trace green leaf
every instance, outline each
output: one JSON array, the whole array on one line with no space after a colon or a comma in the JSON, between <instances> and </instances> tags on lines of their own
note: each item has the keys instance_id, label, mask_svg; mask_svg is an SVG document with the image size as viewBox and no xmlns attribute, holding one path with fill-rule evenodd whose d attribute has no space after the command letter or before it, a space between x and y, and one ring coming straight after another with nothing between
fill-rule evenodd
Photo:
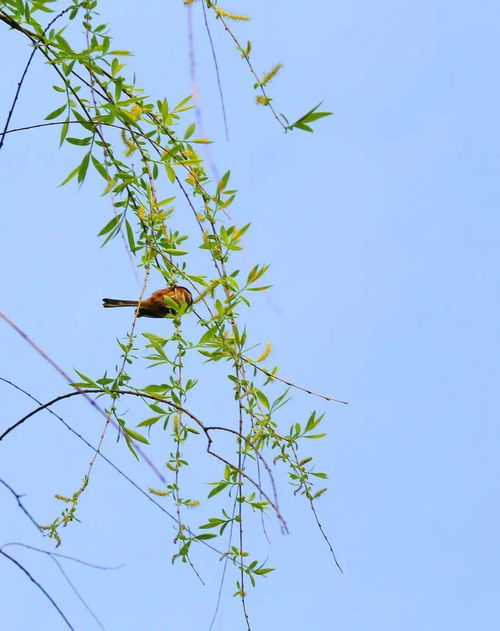
<instances>
[{"instance_id":1,"label":"green leaf","mask_svg":"<svg viewBox=\"0 0 500 631\"><path fill-rule=\"evenodd\" d=\"M201 529L208 529L215 528L225 523L226 523L225 520L218 518L209 518L209 522L199 527Z\"/></svg>"},{"instance_id":2,"label":"green leaf","mask_svg":"<svg viewBox=\"0 0 500 631\"><path fill-rule=\"evenodd\" d=\"M137 427L149 427L153 425L159 420L163 417L161 416L155 416L147 419L146 419L138 424Z\"/></svg>"},{"instance_id":3,"label":"green leaf","mask_svg":"<svg viewBox=\"0 0 500 631\"><path fill-rule=\"evenodd\" d=\"M310 416L308 420L306 425L305 430L306 433L313 429L318 425L322 418L322 416L317 419L316 418L316 413L313 411Z\"/></svg>"},{"instance_id":4,"label":"green leaf","mask_svg":"<svg viewBox=\"0 0 500 631\"><path fill-rule=\"evenodd\" d=\"M61 128L60 137L60 142L59 146L61 146L63 143L66 137L69 127L69 117L63 124Z\"/></svg>"},{"instance_id":5,"label":"green leaf","mask_svg":"<svg viewBox=\"0 0 500 631\"><path fill-rule=\"evenodd\" d=\"M175 200L175 196L173 196L165 199L153 205L154 208L158 208L170 203Z\"/></svg>"},{"instance_id":6,"label":"green leaf","mask_svg":"<svg viewBox=\"0 0 500 631\"><path fill-rule=\"evenodd\" d=\"M64 51L68 54L73 54L73 50L72 49L68 43L62 36L62 35L58 34L55 38L56 42L59 44L59 48Z\"/></svg>"},{"instance_id":7,"label":"green leaf","mask_svg":"<svg viewBox=\"0 0 500 631\"><path fill-rule=\"evenodd\" d=\"M132 253L135 253L136 249L133 232L129 222L125 220L126 229L129 246Z\"/></svg>"},{"instance_id":8,"label":"green leaf","mask_svg":"<svg viewBox=\"0 0 500 631\"><path fill-rule=\"evenodd\" d=\"M258 575L264 575L271 572L275 570L274 568L260 568L254 571L254 573Z\"/></svg>"},{"instance_id":9,"label":"green leaf","mask_svg":"<svg viewBox=\"0 0 500 631\"><path fill-rule=\"evenodd\" d=\"M295 128L301 129L309 132L313 132L313 129L307 124L324 117L332 115L332 112L320 112L316 110L322 105L321 101L320 103L292 124L287 126L287 129L292 130Z\"/></svg>"},{"instance_id":10,"label":"green leaf","mask_svg":"<svg viewBox=\"0 0 500 631\"><path fill-rule=\"evenodd\" d=\"M216 495L222 491L228 486L229 486L229 483L220 483L211 490L207 497L210 498Z\"/></svg>"},{"instance_id":11,"label":"green leaf","mask_svg":"<svg viewBox=\"0 0 500 631\"><path fill-rule=\"evenodd\" d=\"M268 286L264 286L252 288L248 288L248 291L263 291L268 289L272 287L272 285L266 285Z\"/></svg>"},{"instance_id":12,"label":"green leaf","mask_svg":"<svg viewBox=\"0 0 500 631\"><path fill-rule=\"evenodd\" d=\"M132 442L129 436L128 437L126 433L124 434L126 443L129 449L135 457L138 461L139 459L138 454L137 454L132 445Z\"/></svg>"},{"instance_id":13,"label":"green leaf","mask_svg":"<svg viewBox=\"0 0 500 631\"><path fill-rule=\"evenodd\" d=\"M174 183L176 177L175 172L169 165L165 164L165 169L168 177L171 183Z\"/></svg>"},{"instance_id":14,"label":"green leaf","mask_svg":"<svg viewBox=\"0 0 500 631\"><path fill-rule=\"evenodd\" d=\"M45 120L51 120L56 118L66 110L67 106L66 104L58 108L45 117Z\"/></svg>"},{"instance_id":15,"label":"green leaf","mask_svg":"<svg viewBox=\"0 0 500 631\"><path fill-rule=\"evenodd\" d=\"M142 335L152 343L156 343L164 345L168 341L167 339L152 333L143 333Z\"/></svg>"},{"instance_id":16,"label":"green leaf","mask_svg":"<svg viewBox=\"0 0 500 631\"><path fill-rule=\"evenodd\" d=\"M207 331L205 333L200 339L199 341L199 345L203 345L204 344L210 340L216 335L217 331L217 326L213 326L215 327L212 327Z\"/></svg>"},{"instance_id":17,"label":"green leaf","mask_svg":"<svg viewBox=\"0 0 500 631\"><path fill-rule=\"evenodd\" d=\"M102 236L107 233L112 231L121 218L121 215L116 215L106 224L98 234L98 236Z\"/></svg>"},{"instance_id":18,"label":"green leaf","mask_svg":"<svg viewBox=\"0 0 500 631\"><path fill-rule=\"evenodd\" d=\"M77 179L79 183L82 183L85 179L88 168L89 163L91 154L89 151L84 157L81 163L78 168L78 174Z\"/></svg>"},{"instance_id":19,"label":"green leaf","mask_svg":"<svg viewBox=\"0 0 500 631\"><path fill-rule=\"evenodd\" d=\"M126 427L123 427L124 432L132 439L145 444L149 444L149 441L141 434L140 433L130 429Z\"/></svg>"},{"instance_id":20,"label":"green leaf","mask_svg":"<svg viewBox=\"0 0 500 631\"><path fill-rule=\"evenodd\" d=\"M319 498L322 494L326 492L327 490L325 487L314 494L313 499L315 499Z\"/></svg>"},{"instance_id":21,"label":"green leaf","mask_svg":"<svg viewBox=\"0 0 500 631\"><path fill-rule=\"evenodd\" d=\"M115 379L114 379L103 377L103 378L96 380L96 383L102 386L106 386L115 381Z\"/></svg>"},{"instance_id":22,"label":"green leaf","mask_svg":"<svg viewBox=\"0 0 500 631\"><path fill-rule=\"evenodd\" d=\"M173 256L182 256L187 254L187 251L183 251L178 249L172 248L164 248L162 251L169 254Z\"/></svg>"},{"instance_id":23,"label":"green leaf","mask_svg":"<svg viewBox=\"0 0 500 631\"><path fill-rule=\"evenodd\" d=\"M197 125L193 122L188 126L184 135L184 140L186 140L192 136L195 130L196 126Z\"/></svg>"},{"instance_id":24,"label":"green leaf","mask_svg":"<svg viewBox=\"0 0 500 631\"><path fill-rule=\"evenodd\" d=\"M270 407L269 401L265 394L261 391L257 389L255 389L255 393L260 403L269 411Z\"/></svg>"},{"instance_id":25,"label":"green leaf","mask_svg":"<svg viewBox=\"0 0 500 631\"><path fill-rule=\"evenodd\" d=\"M114 58L111 64L111 73L114 77L117 74L123 65L124 64L120 64L118 59L116 58Z\"/></svg>"},{"instance_id":26,"label":"green leaf","mask_svg":"<svg viewBox=\"0 0 500 631\"><path fill-rule=\"evenodd\" d=\"M229 179L231 171L229 169L222 177L219 182L217 186L217 192L221 192L224 191Z\"/></svg>"},{"instance_id":27,"label":"green leaf","mask_svg":"<svg viewBox=\"0 0 500 631\"><path fill-rule=\"evenodd\" d=\"M166 384L153 384L145 387L140 390L148 394L153 394L159 396L163 394L168 390L170 389L168 385Z\"/></svg>"},{"instance_id":28,"label":"green leaf","mask_svg":"<svg viewBox=\"0 0 500 631\"><path fill-rule=\"evenodd\" d=\"M82 373L75 369L75 371L78 375L87 385L86 387L91 387L96 388L97 384L93 380Z\"/></svg>"},{"instance_id":29,"label":"green leaf","mask_svg":"<svg viewBox=\"0 0 500 631\"><path fill-rule=\"evenodd\" d=\"M67 137L66 140L68 143L79 146L86 146L90 144L92 140L92 136L84 138Z\"/></svg>"},{"instance_id":30,"label":"green leaf","mask_svg":"<svg viewBox=\"0 0 500 631\"><path fill-rule=\"evenodd\" d=\"M148 406L149 404L150 409L158 414L162 415L162 416L167 414L167 411L163 409L158 405L153 403L149 403Z\"/></svg>"},{"instance_id":31,"label":"green leaf","mask_svg":"<svg viewBox=\"0 0 500 631\"><path fill-rule=\"evenodd\" d=\"M92 155L91 157L93 165L100 175L107 181L110 179L108 174L103 164L96 158Z\"/></svg>"}]
</instances>

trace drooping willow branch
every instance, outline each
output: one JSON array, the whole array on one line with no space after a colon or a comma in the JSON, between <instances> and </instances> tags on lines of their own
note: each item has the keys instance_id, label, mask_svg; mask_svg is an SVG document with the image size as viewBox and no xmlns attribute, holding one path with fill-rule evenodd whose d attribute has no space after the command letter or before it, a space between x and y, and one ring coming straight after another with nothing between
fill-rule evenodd
<instances>
[{"instance_id":1,"label":"drooping willow branch","mask_svg":"<svg viewBox=\"0 0 500 631\"><path fill-rule=\"evenodd\" d=\"M69 384L73 381L66 372L39 346L29 337L27 333L20 328L16 323L5 314L0 311L0 316L38 353L65 379L68 384ZM140 446L134 443L134 447L158 478L164 483L165 479L163 475L155 465L144 452ZM82 391L83 396L94 409L99 412L102 416L106 417L106 414L102 408L98 405L96 401L87 394ZM111 421L118 430L118 426L112 418Z\"/></svg>"},{"instance_id":2,"label":"drooping willow branch","mask_svg":"<svg viewBox=\"0 0 500 631\"><path fill-rule=\"evenodd\" d=\"M259 77L250 60L249 53L241 45L239 41L229 26L227 20L212 0L207 0L207 6L215 12L216 16L220 21L240 52L256 82L256 86L258 86L262 94L265 105L269 108L273 115L285 132L287 131L287 127L272 105L269 97L265 89L262 79Z\"/></svg>"},{"instance_id":3,"label":"drooping willow branch","mask_svg":"<svg viewBox=\"0 0 500 631\"><path fill-rule=\"evenodd\" d=\"M259 491L273 509L284 530L288 532L287 524L282 515L279 507L276 494L273 501L253 478L216 452L212 450L213 439L209 432L214 431L226 431L235 435L240 440L246 443L254 452L260 461L264 463L272 479L272 474L270 468L256 447L242 433L227 428L216 426L207 426L200 419L187 409L163 397L137 391L120 389L109 392L99 389L87 389L68 393L59 396L40 406L26 415L10 426L0 435L0 442L10 433L42 410L49 408L56 403L79 395L90 394L127 395L154 400L165 404L186 415L198 425L205 435L207 442L207 452L243 477ZM274 485L273 492L276 493Z\"/></svg>"},{"instance_id":4,"label":"drooping willow branch","mask_svg":"<svg viewBox=\"0 0 500 631\"><path fill-rule=\"evenodd\" d=\"M39 46L35 45L29 57L19 81L16 90L11 107L8 113L6 121L0 139L0 149L3 147L5 136L8 131L8 127L18 100L20 92L28 71L38 47ZM62 17L71 10L75 8L75 5L70 5L63 10L52 19L47 25L42 34L42 38L43 38L56 21ZM16 28L14 21L8 21L3 14L0 18L13 28Z\"/></svg>"},{"instance_id":5,"label":"drooping willow branch","mask_svg":"<svg viewBox=\"0 0 500 631\"><path fill-rule=\"evenodd\" d=\"M160 504L155 500L153 496L145 491L133 480L101 451L97 454L117 473L137 491L163 513L173 521L177 523L177 518ZM80 434L76 431L59 415L51 408L47 406L46 410L63 424L66 428L89 448L96 453L97 449ZM0 479L0 482L3 483L16 498L19 506L36 527L40 529L33 517L28 512L21 501L20 496L6 483ZM38 399L16 384L0 376L0 380L10 385L25 394L40 405L44 405ZM224 553L204 539L198 541L203 545L219 555L221 557ZM187 529L188 533L194 536L194 534L188 526Z\"/></svg>"},{"instance_id":6,"label":"drooping willow branch","mask_svg":"<svg viewBox=\"0 0 500 631\"><path fill-rule=\"evenodd\" d=\"M75 557L46 550L20 542L9 542L1 545L0 550L3 550L8 547L16 546L31 550L48 556L55 564L65 580L75 595L100 627L104 631L103 625L93 610L82 596L67 574L62 565L60 559L68 560L93 569L105 570L118 569L118 567L111 567L94 564ZM0 482L15 498L18 505L26 516L40 533L42 530L34 518L21 501L21 495L16 492L9 484L0 478Z\"/></svg>"},{"instance_id":7,"label":"drooping willow branch","mask_svg":"<svg viewBox=\"0 0 500 631\"><path fill-rule=\"evenodd\" d=\"M207 452L225 465L224 478L237 489L234 519L235 533L239 523L239 551L233 544L232 560L240 571L241 583L238 587L248 627L248 618L245 605L242 510L252 503L253 495L246 499L242 494L244 479L257 489L274 510L286 531L286 525L280 513L271 469L258 450L268 445L281 450L280 458L290 467L291 481L307 479L311 465L302 473L304 465L311 457L295 462L289 449L315 424L314 418L309 420L303 434L297 422L288 435L277 434L274 414L282 405L288 390L270 403L262 389L274 380L327 400L337 400L297 385L276 375L257 364L263 357L253 361L245 356L246 329L240 332L239 305L249 303L246 292L266 287L251 286L250 273L245 284L235 280L238 272L228 263L227 226L219 220L234 197L227 184L229 172L224 175L213 192L195 144L207 139L188 141L194 130L194 122L188 127L182 140L174 129L184 100L172 111L165 99L155 104L120 71L124 64L106 55L120 55L123 51L108 51L110 38L102 35L102 25L95 27L86 12L83 25L86 30L87 47L81 52L56 33L45 37L39 25L14 7L12 14L23 24L36 25L36 33L22 27L0 11L0 19L26 36L64 82L54 88L59 92L66 92L66 103L50 114L47 119L57 118L66 110L68 119L62 123L61 139L90 148L79 165L65 178L65 183L77 174L79 184L84 180L88 165L93 165L106 182L105 194L111 192L116 221L105 242L125 226L132 234L129 241L132 252L143 254L142 263L157 269L170 285L181 278L189 281L198 295L194 302L203 302L210 316L198 323L207 329L198 343L186 342L186 347L214 360L228 362L238 412L234 419L235 429L207 425L184 409L183 386L172 387L172 382L141 390L124 390L130 375L122 375L125 359L133 356L135 313L131 331L125 344L119 343L124 353L124 361L113 386L95 389L83 383L83 390L59 397L36 410L4 432L0 440L27 418L69 396L90 393L107 394L113 398L112 412L119 393L162 402L172 409L164 410L165 428L169 418L185 414L201 429L207 441ZM213 280L205 275L189 277L186 259L176 266L172 255L186 255L178 245L186 236L176 240L170 217L173 207L157 214L157 208L174 197L157 204L155 185L158 174L165 175L165 169L170 183L181 190L201 232L201 247L208 251L215 273ZM237 454L224 459L213 447L213 433L224 431L236 438ZM119 159L116 147L106 141L106 126L121 130L127 158L140 152L140 167L136 170L132 159ZM259 469L261 462L271 480L273 501L263 492ZM85 138L65 138L68 127L77 123L88 133ZM253 457L258 471L253 479L246 473L245 460ZM167 339L148 334L160 341L161 348L176 338L167 334ZM131 211L137 217L134 234L129 224ZM215 2L206 4L222 18L225 13L215 9ZM272 73L268 73L259 84L262 91ZM249 366L267 377L256 379ZM124 422L116 416L121 426L129 431ZM92 99L88 98L84 85L90 90ZM150 395L146 392L161 392L162 396ZM165 356L165 363L172 364L171 357ZM170 484L164 494L171 494ZM163 215L159 222L155 214ZM99 454L100 444L93 459Z\"/></svg>"},{"instance_id":8,"label":"drooping willow branch","mask_svg":"<svg viewBox=\"0 0 500 631\"><path fill-rule=\"evenodd\" d=\"M243 360L250 363L257 369L266 374L269 378L278 380L290 386L301 390L307 393L329 400L345 404L346 402L332 397L316 393L309 389L297 385L290 381L281 378L256 365L246 358ZM110 127L114 127L120 129L126 129L135 135L138 135L144 138L153 145L156 151L170 153L169 149L157 145L154 140L134 127L109 124ZM167 134L172 141L179 142L179 140L173 136L170 130L161 123L153 113L146 114ZM39 39L37 35L21 27L14 22L7 16L6 22L14 28L18 29L33 40ZM188 194L179 178L176 175L176 181L183 193L195 217L197 217L197 213ZM95 81L105 93L100 95L102 99L108 100L109 96L106 92L106 88L103 86L98 77L93 76ZM221 270L215 258L214 263L220 278L228 277L223 264ZM212 220L210 222L213 235L220 247L219 238ZM177 155L172 155L172 158L181 166L189 170L189 169ZM73 74L90 87L92 91L95 90L95 86L89 84L72 69ZM210 197L199 181L197 185L206 199ZM218 18L221 19L225 27L234 39L234 36L227 26L222 15L218 14ZM104 123L94 121L88 115L88 123L97 126ZM258 78L247 57L245 57L257 79ZM104 70L101 72L110 79L113 78ZM124 88L124 93L131 97L133 95ZM224 290L228 293L228 287L224 284ZM77 95L75 94L83 108L84 107ZM148 159L143 155L144 161ZM0 19L3 19L1 12ZM48 42L46 46L51 46ZM72 123L75 121L68 121Z\"/></svg>"}]
</instances>

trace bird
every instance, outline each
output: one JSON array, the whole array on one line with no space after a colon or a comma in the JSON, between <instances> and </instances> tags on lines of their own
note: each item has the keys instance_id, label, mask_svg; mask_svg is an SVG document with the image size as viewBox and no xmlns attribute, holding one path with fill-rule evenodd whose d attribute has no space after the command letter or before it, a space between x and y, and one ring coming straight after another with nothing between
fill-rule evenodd
<instances>
[{"instance_id":1,"label":"bird","mask_svg":"<svg viewBox=\"0 0 500 631\"><path fill-rule=\"evenodd\" d=\"M168 315L174 315L178 312L172 305L170 301L175 301L181 308L184 304L189 306L194 302L190 291L186 288L178 285L174 285L165 289L161 289L156 291L147 299L139 301L135 300L123 300L107 298L103 298L103 307L107 308L116 307L133 307L137 308L137 316L141 317L162 318ZM165 298L171 299L167 302Z\"/></svg>"}]
</instances>

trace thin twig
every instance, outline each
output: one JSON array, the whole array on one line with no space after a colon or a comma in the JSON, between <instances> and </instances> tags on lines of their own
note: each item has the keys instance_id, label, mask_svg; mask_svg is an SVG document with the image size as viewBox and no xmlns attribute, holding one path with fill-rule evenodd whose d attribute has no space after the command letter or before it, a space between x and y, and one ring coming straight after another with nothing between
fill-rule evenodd
<instances>
[{"instance_id":1,"label":"thin twig","mask_svg":"<svg viewBox=\"0 0 500 631\"><path fill-rule=\"evenodd\" d=\"M0 548L0 554L10 560L14 564L32 581L51 603L57 611L64 621L69 629L75 631L74 627L71 624L60 608L55 601L39 582L34 578L28 570L15 559L9 555Z\"/></svg>"},{"instance_id":2,"label":"thin twig","mask_svg":"<svg viewBox=\"0 0 500 631\"><path fill-rule=\"evenodd\" d=\"M202 421L187 409L165 398L150 394L129 390L117 389L112 391L115 394L135 396L141 398L146 398L161 402L189 416L203 431L207 439L207 452L211 455L239 473L259 490L259 486L252 478L242 471L240 472L235 465L215 452L210 449L213 441L210 432ZM0 442L11 432L32 417L41 411L48 408L58 402L76 396L88 393L93 394L107 394L103 390L97 389L88 389L84 390L75 391L61 395L42 405L26 415L5 430L0 436ZM262 494L274 510L278 519L281 523L283 528L287 531L286 523L281 513L279 508L267 494L262 491ZM242 434L240 438L245 441L246 439ZM259 451L252 445L255 452Z\"/></svg>"},{"instance_id":3,"label":"thin twig","mask_svg":"<svg viewBox=\"0 0 500 631\"><path fill-rule=\"evenodd\" d=\"M3 313L0 312L0 316L38 353L65 379L70 386L73 381L66 372L29 337L19 326ZM164 484L167 480L146 454L142 448L134 441L132 441L134 448L141 456L150 468ZM94 399L89 396L84 391L77 388L83 395L90 405L106 418L107 414L97 403ZM118 429L119 427L112 418L113 425Z\"/></svg>"},{"instance_id":4,"label":"thin twig","mask_svg":"<svg viewBox=\"0 0 500 631\"><path fill-rule=\"evenodd\" d=\"M6 133L12 116L19 97L20 91L32 61L37 50L42 41L42 39L53 24L61 17L69 11L75 8L76 5L72 4L62 11L51 20L44 30L40 38L40 43L35 44L26 64L17 87L14 98L5 123L0 140L0 151L3 146ZM10 22L2 17L3 20L13 28L16 28L16 23L12 21Z\"/></svg>"},{"instance_id":5,"label":"thin twig","mask_svg":"<svg viewBox=\"0 0 500 631\"><path fill-rule=\"evenodd\" d=\"M310 498L310 505L317 525L322 535L328 546L336 565L342 574L343 572L342 568L338 561L332 546L319 520L313 501Z\"/></svg>"},{"instance_id":6,"label":"thin twig","mask_svg":"<svg viewBox=\"0 0 500 631\"><path fill-rule=\"evenodd\" d=\"M263 373L268 376L270 380L277 380L289 386L307 393L308 394L321 398L328 401L331 401L347 405L349 403L346 401L340 400L329 396L317 393L282 378L274 374L259 366L251 360L247 358L243 357L243 361L244 361Z\"/></svg>"},{"instance_id":7,"label":"thin twig","mask_svg":"<svg viewBox=\"0 0 500 631\"><path fill-rule=\"evenodd\" d=\"M229 136L227 120L223 90L222 89L221 79L218 64L215 48L210 29L207 18L205 3L202 2L203 13L204 17L204 22L206 30L209 40L213 59L216 73L217 82L221 105L223 116L225 131L226 141L229 141ZM187 10L191 10L190 5Z\"/></svg>"},{"instance_id":8,"label":"thin twig","mask_svg":"<svg viewBox=\"0 0 500 631\"><path fill-rule=\"evenodd\" d=\"M122 242L130 262L137 282L139 281L137 271L129 245L125 236L123 222L120 222L119 230ZM91 20L91 12L90 8L87 4L85 7L85 20L86 24L84 24L86 42L89 53L89 64L90 62L90 52L91 46L89 33ZM93 106L97 114L98 108L96 98L95 80L89 68L90 84L90 89ZM115 206L113 192L110 191L113 212L118 221L118 214ZM101 137L104 137L101 127L100 129ZM106 154L105 149L103 149L104 156ZM99 128L101 123L98 123Z\"/></svg>"},{"instance_id":9,"label":"thin twig","mask_svg":"<svg viewBox=\"0 0 500 631\"><path fill-rule=\"evenodd\" d=\"M18 546L51 556L71 561L90 568L106 571L121 569L124 565L122 564L118 566L104 566L91 563L75 557L43 549L20 542L9 542L1 546L2 549L9 546Z\"/></svg>"},{"instance_id":10,"label":"thin twig","mask_svg":"<svg viewBox=\"0 0 500 631\"><path fill-rule=\"evenodd\" d=\"M70 588L83 606L89 613L91 615L102 630L105 631L105 628L95 613L91 608L83 597L79 592L67 574L62 565L58 559L51 555L50 557L57 567Z\"/></svg>"},{"instance_id":11,"label":"thin twig","mask_svg":"<svg viewBox=\"0 0 500 631\"><path fill-rule=\"evenodd\" d=\"M260 78L253 67L248 54L244 50L240 43L228 25L227 22L221 14L217 14L217 18L221 21L225 29L233 40L237 47L240 51L257 83L265 100L266 104L269 108L280 125L286 133L287 128L277 113L272 105ZM207 0L207 4L212 8L216 5L212 0Z\"/></svg>"},{"instance_id":12,"label":"thin twig","mask_svg":"<svg viewBox=\"0 0 500 631\"><path fill-rule=\"evenodd\" d=\"M43 553L48 555L55 564L70 587L82 604L96 621L103 631L105 629L96 614L81 595L64 570L61 564L56 557L62 558L69 560L97 569L113 569L89 563L74 557L45 550L19 542L11 542L3 545L2 548L15 545ZM41 529L20 500L21 496L14 491L4 480L0 479L0 481L15 497L19 506L31 522L37 529L40 533Z\"/></svg>"},{"instance_id":13,"label":"thin twig","mask_svg":"<svg viewBox=\"0 0 500 631\"><path fill-rule=\"evenodd\" d=\"M16 499L18 505L27 517L38 530L41 531L40 527L21 501L22 496L15 492L13 488L7 483L2 479L0 479L0 483L4 485L11 493Z\"/></svg>"},{"instance_id":14,"label":"thin twig","mask_svg":"<svg viewBox=\"0 0 500 631\"><path fill-rule=\"evenodd\" d=\"M176 517L155 500L150 494L146 492L126 474L100 451L99 456L142 495L163 513L169 517L173 521L178 523ZM46 408L47 411L61 421L65 427L82 441L82 442L96 453L96 448L77 432L60 416L50 408ZM25 394L41 406L41 402L26 391L12 382L0 376L0 380L6 382ZM220 555L225 554L204 540L199 540L199 542ZM5 486L18 498L16 492L4 482ZM35 520L31 518L31 520L37 528L39 528ZM187 529L190 535L195 535L188 527ZM20 503L19 498L17 503Z\"/></svg>"}]
</instances>

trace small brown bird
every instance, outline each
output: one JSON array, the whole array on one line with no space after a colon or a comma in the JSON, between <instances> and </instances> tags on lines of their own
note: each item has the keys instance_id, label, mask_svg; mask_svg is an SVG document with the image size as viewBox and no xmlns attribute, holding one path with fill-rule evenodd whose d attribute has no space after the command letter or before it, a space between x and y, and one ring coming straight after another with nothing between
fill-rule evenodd
<instances>
[{"instance_id":1,"label":"small brown bird","mask_svg":"<svg viewBox=\"0 0 500 631\"><path fill-rule=\"evenodd\" d=\"M122 300L106 298L102 299L104 308L119 307L138 307L138 317L144 317L161 318L170 315L175 315L176 309L163 298L168 298L181 306L186 303L189 307L193 303L193 299L189 290L184 287L175 285L165 289L157 290L148 299L139 301L133 300Z\"/></svg>"}]
</instances>

